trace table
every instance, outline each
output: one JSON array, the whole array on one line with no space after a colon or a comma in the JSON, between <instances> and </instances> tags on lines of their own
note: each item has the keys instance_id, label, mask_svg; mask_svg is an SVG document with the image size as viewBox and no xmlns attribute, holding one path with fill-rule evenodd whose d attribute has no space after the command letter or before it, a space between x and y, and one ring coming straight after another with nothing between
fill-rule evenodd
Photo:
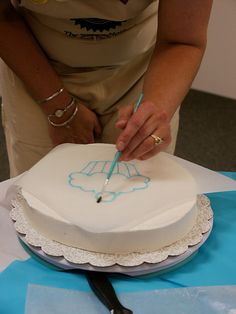
<instances>
[{"instance_id":1,"label":"table","mask_svg":"<svg viewBox=\"0 0 236 314\"><path fill-rule=\"evenodd\" d=\"M118 294L128 292L143 293L158 289L163 289L181 287L214 286L236 285L236 270L235 266L236 254L235 241L236 243L236 189L235 191L208 193L214 213L214 227L212 233L206 243L199 251L197 255L190 262L179 268L171 272L161 275L152 275L141 277L132 278L124 276L110 276L112 282ZM2 271L0 274L0 314L24 314L27 289L32 284L47 287L54 287L84 292L86 296L90 289L84 275L78 272L64 272L51 268L36 259L31 257L25 252L17 241L9 218L9 223L3 226L0 224L2 232L7 232L8 236L4 238L0 237L0 264L2 264ZM0 209L0 219L6 219L7 212L3 203ZM12 184L11 180L4 183L4 188ZM231 173L230 176L236 179L236 173ZM13 261L9 264L11 257Z\"/></svg>"}]
</instances>

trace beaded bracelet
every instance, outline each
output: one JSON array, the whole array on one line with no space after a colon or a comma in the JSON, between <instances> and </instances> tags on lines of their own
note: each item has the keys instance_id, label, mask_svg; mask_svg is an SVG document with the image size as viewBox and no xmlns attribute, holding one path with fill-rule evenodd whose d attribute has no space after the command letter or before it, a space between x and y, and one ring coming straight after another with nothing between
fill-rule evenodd
<instances>
[{"instance_id":1,"label":"beaded bracelet","mask_svg":"<svg viewBox=\"0 0 236 314\"><path fill-rule=\"evenodd\" d=\"M77 113L78 109L78 108L77 104L71 116L65 121L61 123L56 123L51 120L52 117L56 117L58 118L63 117L63 115L75 104L75 100L73 97L71 101L64 109L57 109L54 114L52 114L48 115L48 120L51 125L55 127L60 127L65 126L70 123Z\"/></svg>"},{"instance_id":2,"label":"beaded bracelet","mask_svg":"<svg viewBox=\"0 0 236 314\"><path fill-rule=\"evenodd\" d=\"M56 97L64 91L64 88L63 87L61 88L53 94L50 96L42 100L37 101L40 105L51 100Z\"/></svg>"}]
</instances>

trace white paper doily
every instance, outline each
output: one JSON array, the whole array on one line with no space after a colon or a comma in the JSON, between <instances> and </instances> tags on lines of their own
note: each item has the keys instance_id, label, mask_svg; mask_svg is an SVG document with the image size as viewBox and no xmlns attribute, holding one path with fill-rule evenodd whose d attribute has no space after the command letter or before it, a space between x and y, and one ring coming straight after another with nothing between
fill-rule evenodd
<instances>
[{"instance_id":1,"label":"white paper doily","mask_svg":"<svg viewBox=\"0 0 236 314\"><path fill-rule=\"evenodd\" d=\"M43 252L52 257L62 257L68 262L81 265L88 264L97 267L107 267L115 265L130 267L137 266L146 263L155 264L164 261L169 257L179 256L187 251L189 247L197 245L203 240L204 234L211 230L213 223L213 212L211 208L209 199L204 195L199 195L197 201L198 213L196 223L193 228L183 239L156 251L145 253L113 254L105 254L92 252L70 247L47 238L39 233L31 227L24 214L23 207L20 195L18 195L12 202L12 209L10 213L11 218L15 221L14 225L17 232L24 236L24 241L33 247L40 248Z\"/></svg>"}]
</instances>

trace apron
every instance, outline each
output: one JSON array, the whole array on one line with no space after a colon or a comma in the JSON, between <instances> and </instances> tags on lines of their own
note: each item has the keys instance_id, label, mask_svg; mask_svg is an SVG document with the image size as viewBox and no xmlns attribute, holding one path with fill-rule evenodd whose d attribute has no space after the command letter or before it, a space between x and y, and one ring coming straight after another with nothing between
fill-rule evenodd
<instances>
[{"instance_id":1,"label":"apron","mask_svg":"<svg viewBox=\"0 0 236 314\"><path fill-rule=\"evenodd\" d=\"M135 102L142 91L144 74L147 69L156 41L158 2L150 0L129 0L126 4L118 0L21 0L18 6L33 33L69 92L75 96L85 105L96 113L103 129L102 136L96 142L114 143L120 131L114 128L118 110L122 106ZM1 63L0 83L2 91L3 107L3 124L5 132L10 165L10 172L11 176L17 175L28 169L52 149L52 145L48 133L48 123L39 106L27 92L23 84L19 79L5 64ZM172 143L167 150L173 153L175 145L178 126L178 111L172 119Z\"/></svg>"}]
</instances>

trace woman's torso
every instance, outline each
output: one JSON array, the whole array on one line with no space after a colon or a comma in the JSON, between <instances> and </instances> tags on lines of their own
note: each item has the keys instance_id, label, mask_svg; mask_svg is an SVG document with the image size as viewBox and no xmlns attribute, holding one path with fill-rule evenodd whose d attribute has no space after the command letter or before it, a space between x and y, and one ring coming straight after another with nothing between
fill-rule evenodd
<instances>
[{"instance_id":1,"label":"woman's torso","mask_svg":"<svg viewBox=\"0 0 236 314\"><path fill-rule=\"evenodd\" d=\"M119 0L21 0L20 7L38 41L50 59L62 63L71 67L98 67L122 65L128 62L132 59L148 51L155 44L157 27L157 1L153 0L130 0L125 4Z\"/></svg>"}]
</instances>

